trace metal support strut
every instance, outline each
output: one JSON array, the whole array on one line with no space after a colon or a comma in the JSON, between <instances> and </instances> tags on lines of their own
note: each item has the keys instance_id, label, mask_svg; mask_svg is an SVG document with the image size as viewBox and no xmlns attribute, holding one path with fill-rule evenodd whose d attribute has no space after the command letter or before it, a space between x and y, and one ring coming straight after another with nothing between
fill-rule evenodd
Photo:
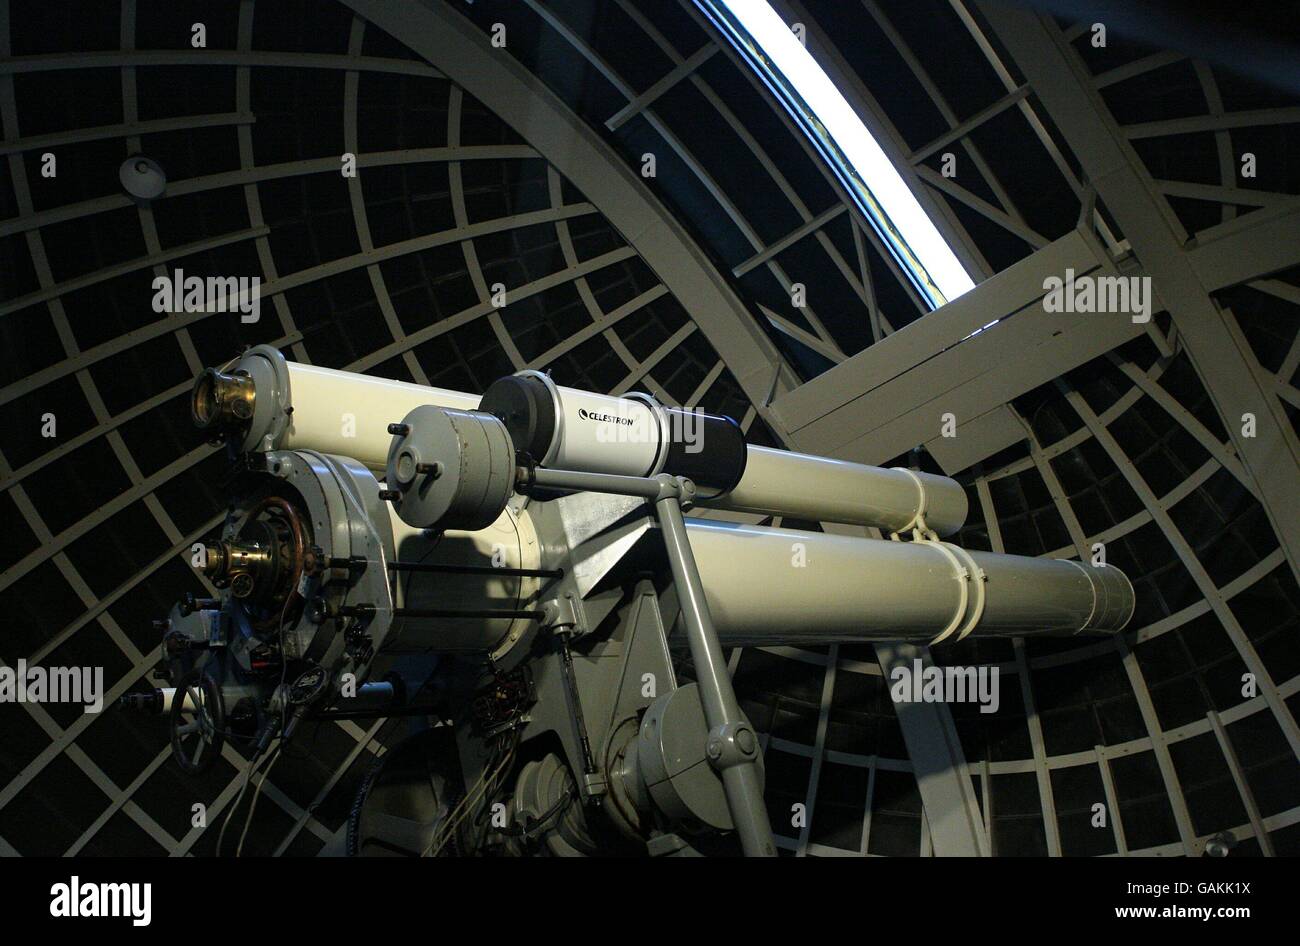
<instances>
[{"instance_id":1,"label":"metal support strut","mask_svg":"<svg viewBox=\"0 0 1300 946\"><path fill-rule=\"evenodd\" d=\"M680 604L707 727L706 755L719 773L732 819L746 856L777 856L760 780L758 737L739 707L686 530L681 504L694 498L695 486L689 479L662 474L651 479L618 475L585 473L537 468L519 470L520 488L534 487L592 491L639 496L654 502Z\"/></svg>"}]
</instances>

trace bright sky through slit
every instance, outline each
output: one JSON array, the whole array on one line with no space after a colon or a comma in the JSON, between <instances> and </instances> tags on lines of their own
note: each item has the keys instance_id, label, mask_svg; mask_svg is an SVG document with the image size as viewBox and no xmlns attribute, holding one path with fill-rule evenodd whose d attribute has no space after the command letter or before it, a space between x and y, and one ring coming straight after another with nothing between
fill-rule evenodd
<instances>
[{"instance_id":1,"label":"bright sky through slit","mask_svg":"<svg viewBox=\"0 0 1300 946\"><path fill-rule=\"evenodd\" d=\"M902 179L897 170L836 87L766 0L721 0L807 103L883 208L891 221L949 302L974 287L971 278Z\"/></svg>"}]
</instances>

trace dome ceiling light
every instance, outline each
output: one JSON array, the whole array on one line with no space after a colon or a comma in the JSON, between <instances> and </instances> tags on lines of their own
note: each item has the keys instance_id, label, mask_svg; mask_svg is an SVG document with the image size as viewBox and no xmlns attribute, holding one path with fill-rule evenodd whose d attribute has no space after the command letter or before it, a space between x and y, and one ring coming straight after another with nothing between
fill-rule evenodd
<instances>
[{"instance_id":1,"label":"dome ceiling light","mask_svg":"<svg viewBox=\"0 0 1300 946\"><path fill-rule=\"evenodd\" d=\"M147 203L162 196L166 190L167 182L166 172L156 161L144 155L134 155L127 158L119 168L119 179L125 192L138 203Z\"/></svg>"},{"instance_id":2,"label":"dome ceiling light","mask_svg":"<svg viewBox=\"0 0 1300 946\"><path fill-rule=\"evenodd\" d=\"M934 309L972 289L974 282L891 162L850 104L792 30L768 3L751 0L697 0L697 4L709 15L792 114L842 180L923 297Z\"/></svg>"}]
</instances>

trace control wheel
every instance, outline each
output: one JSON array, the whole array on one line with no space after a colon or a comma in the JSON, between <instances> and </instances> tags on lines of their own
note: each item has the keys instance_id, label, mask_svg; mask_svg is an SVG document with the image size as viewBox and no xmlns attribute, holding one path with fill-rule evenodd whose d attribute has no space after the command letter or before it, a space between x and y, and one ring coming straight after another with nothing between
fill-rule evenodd
<instances>
[{"instance_id":1,"label":"control wheel","mask_svg":"<svg viewBox=\"0 0 1300 946\"><path fill-rule=\"evenodd\" d=\"M169 716L170 738L173 758L186 775L199 775L207 771L220 755L224 742L225 719L219 687L209 676L198 670L193 670L183 678L174 695Z\"/></svg>"}]
</instances>

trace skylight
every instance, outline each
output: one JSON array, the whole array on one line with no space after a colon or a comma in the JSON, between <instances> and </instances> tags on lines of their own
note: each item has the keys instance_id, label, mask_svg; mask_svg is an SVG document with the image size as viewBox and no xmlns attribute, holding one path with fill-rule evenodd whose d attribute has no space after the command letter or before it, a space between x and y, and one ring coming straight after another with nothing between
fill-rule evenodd
<instances>
[{"instance_id":1,"label":"skylight","mask_svg":"<svg viewBox=\"0 0 1300 946\"><path fill-rule=\"evenodd\" d=\"M924 299L935 308L971 289L974 282L905 183L900 174L847 101L788 26L765 0L696 0L701 7L731 39L796 118L839 175Z\"/></svg>"}]
</instances>

